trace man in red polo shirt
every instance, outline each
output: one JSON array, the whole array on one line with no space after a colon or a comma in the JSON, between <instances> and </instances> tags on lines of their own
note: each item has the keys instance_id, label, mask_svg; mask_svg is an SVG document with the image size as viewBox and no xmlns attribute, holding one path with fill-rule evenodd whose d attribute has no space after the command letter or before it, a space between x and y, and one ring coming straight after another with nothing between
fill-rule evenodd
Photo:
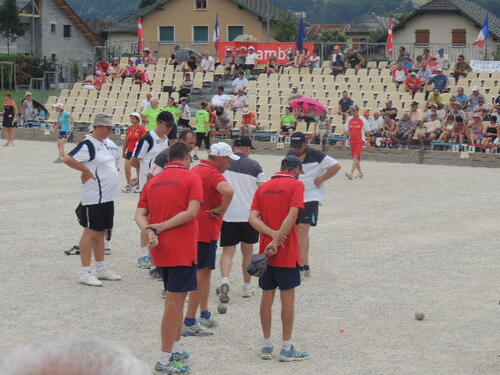
<instances>
[{"instance_id":1,"label":"man in red polo shirt","mask_svg":"<svg viewBox=\"0 0 500 375\"><path fill-rule=\"evenodd\" d=\"M182 322L184 302L188 292L196 290L197 286L196 274L198 224L196 219L203 200L203 190L200 176L188 170L191 160L189 148L184 144L179 142L171 146L169 150L169 162L165 167L164 171L150 180L143 189L136 213L136 221L141 230L148 234L149 246L154 246L151 250L151 255L155 264L162 275L166 292L166 301L162 324L162 352L160 358L155 366L155 370L161 373L185 373L189 366L182 366L181 362L189 357L180 341L180 333Z\"/></svg>"},{"instance_id":2,"label":"man in red polo shirt","mask_svg":"<svg viewBox=\"0 0 500 375\"><path fill-rule=\"evenodd\" d=\"M210 145L208 160L201 160L200 164L191 170L201 177L203 189L203 207L200 211L197 218L199 227L198 242L198 248L197 277L198 289L190 293L188 307L184 321L182 336L204 336L213 335L212 331L205 329L216 327L216 322L211 318L211 314L208 308L208 302L210 291L210 284L212 272L215 268L217 242L220 236L223 216L231 202L234 193L231 185L227 182L222 173L231 167L231 160L239 160L239 156L234 154L231 147L227 143L221 142ZM196 313L200 307L200 319L196 320Z\"/></svg>"},{"instance_id":3,"label":"man in red polo shirt","mask_svg":"<svg viewBox=\"0 0 500 375\"><path fill-rule=\"evenodd\" d=\"M294 308L295 288L301 284L300 268L302 260L296 223L300 210L304 208L304 182L297 180L302 171L302 162L296 155L287 155L281 164L281 171L273 176L270 180L259 187L255 194L251 209L249 221L254 228L261 233L259 253L267 253L269 258L266 272L259 280L259 286L263 290L260 311L264 342L261 352L261 358L268 360L272 358L273 347L271 337L272 307L275 295L276 288L279 288L282 307L281 314L283 329L283 343L280 353L279 360L285 362L303 360L309 357L308 353L297 351L291 343L294 317Z\"/></svg>"},{"instance_id":4,"label":"man in red polo shirt","mask_svg":"<svg viewBox=\"0 0 500 375\"><path fill-rule=\"evenodd\" d=\"M351 170L351 173L346 173L346 177L350 180L354 179L353 178L354 170L358 170L358 175L355 177L363 178L363 174L361 170L360 161L364 146L365 142L365 136L366 120L359 116L359 107L355 105L351 107L351 114L353 115L346 120L347 124L347 130L349 134L350 138L351 154L352 154L353 162Z\"/></svg>"}]
</instances>

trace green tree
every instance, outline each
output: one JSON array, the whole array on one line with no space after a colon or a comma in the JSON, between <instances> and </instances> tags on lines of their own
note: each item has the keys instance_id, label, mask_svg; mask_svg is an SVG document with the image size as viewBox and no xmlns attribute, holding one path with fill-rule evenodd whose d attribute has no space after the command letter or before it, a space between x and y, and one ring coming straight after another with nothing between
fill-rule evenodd
<instances>
[{"instance_id":1,"label":"green tree","mask_svg":"<svg viewBox=\"0 0 500 375\"><path fill-rule=\"evenodd\" d=\"M293 14L288 12L281 15L276 21L273 26L273 34L275 39L279 42L288 42L296 40L299 28L299 21L297 17Z\"/></svg>"},{"instance_id":2,"label":"green tree","mask_svg":"<svg viewBox=\"0 0 500 375\"><path fill-rule=\"evenodd\" d=\"M386 41L387 39L388 30L382 29L371 32L369 35L368 40L369 43L381 43Z\"/></svg>"},{"instance_id":3,"label":"green tree","mask_svg":"<svg viewBox=\"0 0 500 375\"><path fill-rule=\"evenodd\" d=\"M7 46L7 51L10 55L10 47L12 43L14 43L17 38L25 34L26 29L21 21L16 3L16 0L5 0L3 4L0 7L0 37L6 42Z\"/></svg>"},{"instance_id":4,"label":"green tree","mask_svg":"<svg viewBox=\"0 0 500 375\"><path fill-rule=\"evenodd\" d=\"M320 42L346 42L347 40L347 35L344 33L338 30L334 29L330 30L326 30L321 32L318 36L317 41Z\"/></svg>"},{"instance_id":5,"label":"green tree","mask_svg":"<svg viewBox=\"0 0 500 375\"><path fill-rule=\"evenodd\" d=\"M142 9L155 3L157 1L155 0L141 0L139 5L139 9Z\"/></svg>"}]
</instances>

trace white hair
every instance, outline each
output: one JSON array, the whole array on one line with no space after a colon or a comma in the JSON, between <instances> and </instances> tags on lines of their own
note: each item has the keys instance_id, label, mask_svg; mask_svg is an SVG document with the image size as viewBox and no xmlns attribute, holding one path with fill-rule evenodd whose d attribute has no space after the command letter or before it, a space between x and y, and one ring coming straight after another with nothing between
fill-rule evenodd
<instances>
[{"instance_id":1,"label":"white hair","mask_svg":"<svg viewBox=\"0 0 500 375\"><path fill-rule=\"evenodd\" d=\"M15 349L0 363L0 374L11 375L129 375L151 375L151 369L145 362L137 358L128 350L114 343L91 340L63 339L50 340L38 342L27 346Z\"/></svg>"}]
</instances>

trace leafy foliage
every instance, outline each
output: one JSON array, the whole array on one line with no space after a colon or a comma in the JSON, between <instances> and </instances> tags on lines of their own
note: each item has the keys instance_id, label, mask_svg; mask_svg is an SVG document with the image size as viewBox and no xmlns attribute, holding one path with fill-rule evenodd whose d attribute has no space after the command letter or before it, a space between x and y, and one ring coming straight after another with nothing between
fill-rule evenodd
<instances>
[{"instance_id":1,"label":"leafy foliage","mask_svg":"<svg viewBox=\"0 0 500 375\"><path fill-rule=\"evenodd\" d=\"M318 37L316 41L321 42L346 42L347 40L347 35L344 33L338 30L326 30L322 32L321 32Z\"/></svg>"},{"instance_id":2,"label":"leafy foliage","mask_svg":"<svg viewBox=\"0 0 500 375\"><path fill-rule=\"evenodd\" d=\"M295 40L297 36L299 28L299 20L294 14L290 13L285 13L278 18L273 27L274 37L277 41L282 42L287 42Z\"/></svg>"},{"instance_id":3,"label":"leafy foliage","mask_svg":"<svg viewBox=\"0 0 500 375\"><path fill-rule=\"evenodd\" d=\"M371 43L378 43L385 42L387 39L387 30L383 29L375 31L374 31L369 34L368 42Z\"/></svg>"},{"instance_id":4,"label":"leafy foliage","mask_svg":"<svg viewBox=\"0 0 500 375\"><path fill-rule=\"evenodd\" d=\"M18 13L18 9L16 4L16 0L5 0L0 7L0 37L5 41L7 45L7 50L10 54L10 45L19 37L25 34L26 29L21 20Z\"/></svg>"}]
</instances>

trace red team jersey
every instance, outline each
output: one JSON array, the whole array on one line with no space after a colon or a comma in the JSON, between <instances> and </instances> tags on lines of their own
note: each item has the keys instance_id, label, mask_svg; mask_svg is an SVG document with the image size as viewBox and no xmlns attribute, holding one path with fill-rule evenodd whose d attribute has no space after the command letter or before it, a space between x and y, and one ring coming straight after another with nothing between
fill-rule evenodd
<instances>
[{"instance_id":1,"label":"red team jersey","mask_svg":"<svg viewBox=\"0 0 500 375\"><path fill-rule=\"evenodd\" d=\"M273 176L271 180L261 185L255 193L251 209L259 212L262 221L273 230L278 230L289 213L290 208L295 207L302 209L304 208L304 183L296 179L288 172L279 172ZM293 268L302 264L297 228L295 225L282 246L278 248L278 252L269 259L269 265L277 267L284 267ZM264 253L266 246L271 242L272 238L262 234L260 236L260 248L259 253Z\"/></svg>"},{"instance_id":2,"label":"red team jersey","mask_svg":"<svg viewBox=\"0 0 500 375\"><path fill-rule=\"evenodd\" d=\"M153 178L145 185L137 207L149 209L149 223L159 223L171 218L188 208L189 202L193 200L203 202L203 191L200 177L187 169L183 164L173 162L166 165L165 170ZM197 263L197 249L198 227L197 219L186 224L160 233L159 238L159 245L150 250L155 266L163 267L192 266Z\"/></svg>"},{"instance_id":3,"label":"red team jersey","mask_svg":"<svg viewBox=\"0 0 500 375\"><path fill-rule=\"evenodd\" d=\"M127 129L127 136L128 142L127 147L127 151L131 152L135 152L134 151L139 140L147 133L147 129L142 125L139 125L136 129L132 126Z\"/></svg>"},{"instance_id":4,"label":"red team jersey","mask_svg":"<svg viewBox=\"0 0 500 375\"><path fill-rule=\"evenodd\" d=\"M196 166L192 170L192 172L197 174L201 178L203 190L203 205L198 215L199 233L197 241L210 243L210 242L219 240L222 223L223 218L215 218L210 215L208 211L220 206L222 200L222 196L216 189L217 185L222 182L226 182L226 180L221 172L213 166L211 162L207 160L201 160L200 164Z\"/></svg>"},{"instance_id":5,"label":"red team jersey","mask_svg":"<svg viewBox=\"0 0 500 375\"><path fill-rule=\"evenodd\" d=\"M349 129L351 148L351 153L353 157L360 158L363 150L363 145L364 141L363 137L364 127L364 121L359 117L357 118L351 118L348 125Z\"/></svg>"}]
</instances>

